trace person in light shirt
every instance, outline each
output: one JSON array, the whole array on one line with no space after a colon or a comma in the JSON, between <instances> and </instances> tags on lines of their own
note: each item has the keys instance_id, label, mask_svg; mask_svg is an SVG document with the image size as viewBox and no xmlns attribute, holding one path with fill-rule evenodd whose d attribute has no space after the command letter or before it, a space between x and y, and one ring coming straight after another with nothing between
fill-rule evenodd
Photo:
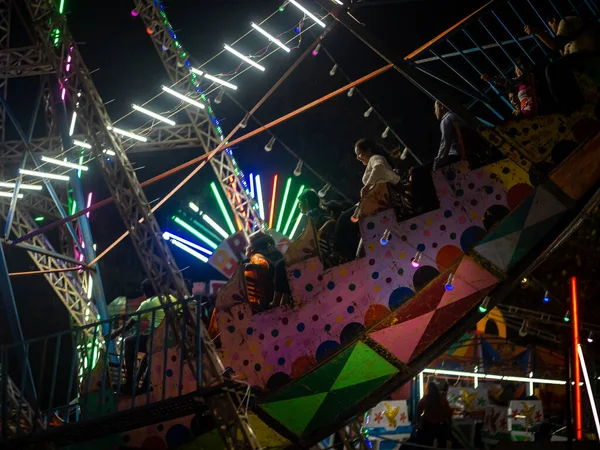
<instances>
[{"instance_id":1,"label":"person in light shirt","mask_svg":"<svg viewBox=\"0 0 600 450\"><path fill-rule=\"evenodd\" d=\"M436 117L440 122L441 137L439 150L437 155L434 159L433 169L434 171L440 168L457 162L461 159L460 154L460 144L458 126L458 117L446 108L443 104L436 100L434 107L434 112Z\"/></svg>"}]
</instances>

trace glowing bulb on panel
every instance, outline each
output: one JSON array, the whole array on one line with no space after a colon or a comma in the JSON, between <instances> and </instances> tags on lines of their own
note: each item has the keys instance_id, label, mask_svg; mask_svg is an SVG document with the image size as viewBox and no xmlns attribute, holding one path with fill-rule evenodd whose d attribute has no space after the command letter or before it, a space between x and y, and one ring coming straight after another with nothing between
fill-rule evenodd
<instances>
[{"instance_id":1,"label":"glowing bulb on panel","mask_svg":"<svg viewBox=\"0 0 600 450\"><path fill-rule=\"evenodd\" d=\"M371 114L373 112L374 108L372 106L370 107L364 112L363 116L366 118L368 118Z\"/></svg>"},{"instance_id":2,"label":"glowing bulb on panel","mask_svg":"<svg viewBox=\"0 0 600 450\"><path fill-rule=\"evenodd\" d=\"M570 322L570 311L566 311L566 312L563 318L563 321L567 323Z\"/></svg>"},{"instance_id":3,"label":"glowing bulb on panel","mask_svg":"<svg viewBox=\"0 0 600 450\"><path fill-rule=\"evenodd\" d=\"M548 290L546 290L544 294L543 301L545 303L549 303L550 301L550 295Z\"/></svg>"},{"instance_id":4,"label":"glowing bulb on panel","mask_svg":"<svg viewBox=\"0 0 600 450\"><path fill-rule=\"evenodd\" d=\"M525 319L522 324L521 328L519 330L519 336L524 337L528 334L528 321Z\"/></svg>"},{"instance_id":5,"label":"glowing bulb on panel","mask_svg":"<svg viewBox=\"0 0 600 450\"><path fill-rule=\"evenodd\" d=\"M266 145L265 145L264 149L267 153L268 152L272 151L276 139L273 135L273 138L272 136Z\"/></svg>"},{"instance_id":6,"label":"glowing bulb on panel","mask_svg":"<svg viewBox=\"0 0 600 450\"><path fill-rule=\"evenodd\" d=\"M594 332L590 331L588 337L587 336L587 341L588 343L592 343L594 342L594 338L593 333Z\"/></svg>"},{"instance_id":7,"label":"glowing bulb on panel","mask_svg":"<svg viewBox=\"0 0 600 450\"><path fill-rule=\"evenodd\" d=\"M331 187L331 186L328 182L318 193L318 197L322 199L323 198L325 198L327 194Z\"/></svg>"},{"instance_id":8,"label":"glowing bulb on panel","mask_svg":"<svg viewBox=\"0 0 600 450\"><path fill-rule=\"evenodd\" d=\"M330 71L329 74L330 76L334 76L336 74L338 66L339 65L335 64L334 65Z\"/></svg>"},{"instance_id":9,"label":"glowing bulb on panel","mask_svg":"<svg viewBox=\"0 0 600 450\"><path fill-rule=\"evenodd\" d=\"M479 307L479 312L484 313L486 313L488 309L490 300L491 298L488 296L486 296L483 300Z\"/></svg>"},{"instance_id":10,"label":"glowing bulb on panel","mask_svg":"<svg viewBox=\"0 0 600 450\"><path fill-rule=\"evenodd\" d=\"M409 151L408 147L405 147L403 151L400 156L401 161L402 160L405 160L407 158Z\"/></svg>"},{"instance_id":11,"label":"glowing bulb on panel","mask_svg":"<svg viewBox=\"0 0 600 450\"><path fill-rule=\"evenodd\" d=\"M296 177L300 176L302 172L303 162L302 160L299 160L295 169L293 173Z\"/></svg>"},{"instance_id":12,"label":"glowing bulb on panel","mask_svg":"<svg viewBox=\"0 0 600 450\"><path fill-rule=\"evenodd\" d=\"M321 44L320 43L313 49L312 54L313 56L317 56L321 48Z\"/></svg>"},{"instance_id":13,"label":"glowing bulb on panel","mask_svg":"<svg viewBox=\"0 0 600 450\"><path fill-rule=\"evenodd\" d=\"M388 137L390 131L390 127L388 125L383 132L381 136L381 137L385 139L386 138Z\"/></svg>"},{"instance_id":14,"label":"glowing bulb on panel","mask_svg":"<svg viewBox=\"0 0 600 450\"><path fill-rule=\"evenodd\" d=\"M448 277L447 281L445 285L445 289L448 291L452 291L454 288L453 284L454 278L454 273L451 273Z\"/></svg>"},{"instance_id":15,"label":"glowing bulb on panel","mask_svg":"<svg viewBox=\"0 0 600 450\"><path fill-rule=\"evenodd\" d=\"M389 229L386 229L383 234L380 240L381 245L387 245L391 237L391 233Z\"/></svg>"},{"instance_id":16,"label":"glowing bulb on panel","mask_svg":"<svg viewBox=\"0 0 600 450\"><path fill-rule=\"evenodd\" d=\"M247 127L250 115L248 114L245 115L245 116L239 124L240 128L245 128Z\"/></svg>"},{"instance_id":17,"label":"glowing bulb on panel","mask_svg":"<svg viewBox=\"0 0 600 450\"><path fill-rule=\"evenodd\" d=\"M415 268L421 267L420 266L420 261L422 254L422 252L418 251L417 252L413 258L411 260L411 265Z\"/></svg>"},{"instance_id":18,"label":"glowing bulb on panel","mask_svg":"<svg viewBox=\"0 0 600 450\"><path fill-rule=\"evenodd\" d=\"M355 87L353 87L348 90L347 95L349 97L353 97L355 91Z\"/></svg>"},{"instance_id":19,"label":"glowing bulb on panel","mask_svg":"<svg viewBox=\"0 0 600 450\"><path fill-rule=\"evenodd\" d=\"M353 223L357 223L359 221L361 212L360 206L356 208L351 218L351 220Z\"/></svg>"},{"instance_id":20,"label":"glowing bulb on panel","mask_svg":"<svg viewBox=\"0 0 600 450\"><path fill-rule=\"evenodd\" d=\"M133 17L137 17L139 14L139 12L137 8L136 8L132 10L131 9L131 14Z\"/></svg>"}]
</instances>

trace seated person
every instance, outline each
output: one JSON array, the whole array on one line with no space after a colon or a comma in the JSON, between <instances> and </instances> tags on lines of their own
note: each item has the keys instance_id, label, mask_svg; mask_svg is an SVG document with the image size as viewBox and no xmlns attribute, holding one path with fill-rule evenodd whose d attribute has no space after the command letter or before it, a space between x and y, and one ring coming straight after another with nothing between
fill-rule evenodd
<instances>
[{"instance_id":1,"label":"seated person","mask_svg":"<svg viewBox=\"0 0 600 450\"><path fill-rule=\"evenodd\" d=\"M132 395L136 392L137 385L134 386L134 369L138 353L147 353L147 345L150 332L160 326L166 317L166 313L164 307L159 309L162 305L159 296L156 295L154 288L150 279L146 279L142 282L141 289L147 300L141 303L136 312L139 313L140 325L140 334L126 337L123 342L126 374L126 384L122 387L121 392ZM136 323L136 318L131 318L119 328L112 331L107 338L113 339L120 334L133 328ZM173 303L178 301L174 296L168 295L168 301ZM154 311L147 311L155 308L159 308ZM144 380L145 387L147 380Z\"/></svg>"},{"instance_id":2,"label":"seated person","mask_svg":"<svg viewBox=\"0 0 600 450\"><path fill-rule=\"evenodd\" d=\"M547 24L554 34L554 38L545 30L541 27L525 26L525 33L534 34L550 49L559 51L562 56L546 66L546 77L550 91L557 105L563 113L568 114L583 106L584 100L573 74L574 70L583 68L587 65L597 60L597 32L596 25L577 16L568 16L559 21L556 16L551 15L547 17Z\"/></svg>"},{"instance_id":3,"label":"seated person","mask_svg":"<svg viewBox=\"0 0 600 450\"><path fill-rule=\"evenodd\" d=\"M315 228L315 232L318 230L331 218L324 209L321 208L320 199L317 192L309 188L298 197L299 201L298 205L300 210L303 215L311 219L312 224ZM283 259L275 265L275 290L273 298L272 306L277 307L283 304L289 304L291 292L287 278L285 263ZM302 228L303 230L306 226L306 220Z\"/></svg>"},{"instance_id":4,"label":"seated person","mask_svg":"<svg viewBox=\"0 0 600 450\"><path fill-rule=\"evenodd\" d=\"M436 100L434 107L434 112L436 117L440 122L441 138L439 150L437 155L434 159L433 167L433 171L448 165L458 162L461 158L460 154L461 146L459 131L458 127L460 119L453 113L446 108L443 104Z\"/></svg>"},{"instance_id":5,"label":"seated person","mask_svg":"<svg viewBox=\"0 0 600 450\"><path fill-rule=\"evenodd\" d=\"M248 300L254 313L267 309L274 295L274 268L277 263L283 259L281 252L277 250L275 242L272 237L262 231L258 231L251 235L249 239L249 244L246 250L246 255L248 258L248 262L244 264L244 274L246 281ZM209 334L214 339L218 334L218 325L216 319L216 308L212 314L209 326Z\"/></svg>"},{"instance_id":6,"label":"seated person","mask_svg":"<svg viewBox=\"0 0 600 450\"><path fill-rule=\"evenodd\" d=\"M400 181L400 177L393 169L393 161L390 155L380 147L368 139L361 139L356 142L354 150L357 158L366 168L362 180L364 186L361 188L360 195L363 199L371 189L378 184L385 183L390 183L395 185ZM334 235L334 246L340 257L345 260L350 260L355 258L360 239L359 224L352 221L352 217L357 209L355 205L342 213L336 223L336 227Z\"/></svg>"}]
</instances>

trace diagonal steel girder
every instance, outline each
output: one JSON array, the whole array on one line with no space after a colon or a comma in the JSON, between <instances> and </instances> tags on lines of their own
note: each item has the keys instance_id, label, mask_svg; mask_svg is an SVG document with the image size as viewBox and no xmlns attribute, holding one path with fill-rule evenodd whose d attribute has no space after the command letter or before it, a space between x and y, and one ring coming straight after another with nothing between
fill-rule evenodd
<instances>
[{"instance_id":1,"label":"diagonal steel girder","mask_svg":"<svg viewBox=\"0 0 600 450\"><path fill-rule=\"evenodd\" d=\"M181 58L183 50L176 47L174 35L166 25L168 22L159 2L144 0L134 0L139 16L147 28L154 31L149 35L173 85L177 85L174 89L193 98L198 98L199 94L192 81L190 70L186 63L187 57ZM263 222L254 202L247 193L235 163L231 155L226 150L220 152L212 158L210 162L219 183L231 205L236 221L242 225L242 230L247 234L252 233L256 226L261 227ZM206 153L210 152L221 143L221 138L209 115L210 105L208 102L205 109L199 109L195 107L187 107L186 111L196 138Z\"/></svg>"},{"instance_id":2,"label":"diagonal steel girder","mask_svg":"<svg viewBox=\"0 0 600 450\"><path fill-rule=\"evenodd\" d=\"M149 141L143 142L132 140L124 140L123 145L127 153L138 153L164 151L168 151L187 148L202 147L202 141L198 139L195 127L190 124L177 125L173 126L159 126L153 127L152 131L146 135ZM60 137L33 138L30 143L30 149L36 155L43 155L50 156L64 153ZM0 142L0 164L20 163L26 148L25 144L20 140ZM85 140L85 135L74 135L73 138L79 140ZM199 130L204 139L208 139L209 135L203 130ZM199 124L204 127L205 123ZM87 153L92 154L92 150Z\"/></svg>"},{"instance_id":3,"label":"diagonal steel girder","mask_svg":"<svg viewBox=\"0 0 600 450\"><path fill-rule=\"evenodd\" d=\"M0 47L0 80L12 78L50 74L53 73L52 66L44 61L42 50L39 46L31 46L20 48L4 48Z\"/></svg>"}]
</instances>

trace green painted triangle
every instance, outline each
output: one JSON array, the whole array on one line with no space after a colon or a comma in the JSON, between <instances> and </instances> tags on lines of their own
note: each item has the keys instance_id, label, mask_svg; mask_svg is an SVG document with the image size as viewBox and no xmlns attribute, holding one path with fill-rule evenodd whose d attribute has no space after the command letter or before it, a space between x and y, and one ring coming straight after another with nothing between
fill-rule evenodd
<instances>
[{"instance_id":1,"label":"green painted triangle","mask_svg":"<svg viewBox=\"0 0 600 450\"><path fill-rule=\"evenodd\" d=\"M531 208L534 197L533 193L528 196L526 200L522 203L499 223L491 229L490 233L479 242L480 245L521 230L525 227L525 224Z\"/></svg>"},{"instance_id":2,"label":"green painted triangle","mask_svg":"<svg viewBox=\"0 0 600 450\"><path fill-rule=\"evenodd\" d=\"M327 397L313 417L308 426L306 426L303 433L303 437L307 437L318 429L326 427L331 427L340 415L348 416L350 410L355 415L358 403L371 395L394 375L387 375L381 377L330 392ZM340 423L338 429L344 424Z\"/></svg>"},{"instance_id":3,"label":"green painted triangle","mask_svg":"<svg viewBox=\"0 0 600 450\"><path fill-rule=\"evenodd\" d=\"M302 435L303 432L327 396L328 392L324 392L316 394L288 400L278 401L261 405L262 409L268 413L276 420L298 436Z\"/></svg>"},{"instance_id":4,"label":"green painted triangle","mask_svg":"<svg viewBox=\"0 0 600 450\"><path fill-rule=\"evenodd\" d=\"M365 344L359 341L355 346L349 358L331 388L332 391L342 389L350 386L397 373L398 369L392 365Z\"/></svg>"},{"instance_id":5,"label":"green painted triangle","mask_svg":"<svg viewBox=\"0 0 600 450\"><path fill-rule=\"evenodd\" d=\"M311 372L296 380L289 385L267 396L260 404L268 403L302 397L329 391L343 369L355 346L353 346L344 350Z\"/></svg>"},{"instance_id":6,"label":"green painted triangle","mask_svg":"<svg viewBox=\"0 0 600 450\"><path fill-rule=\"evenodd\" d=\"M562 214L559 214L524 229L521 233L518 244L511 258L508 269L512 268L517 263L541 240L562 217Z\"/></svg>"}]
</instances>

